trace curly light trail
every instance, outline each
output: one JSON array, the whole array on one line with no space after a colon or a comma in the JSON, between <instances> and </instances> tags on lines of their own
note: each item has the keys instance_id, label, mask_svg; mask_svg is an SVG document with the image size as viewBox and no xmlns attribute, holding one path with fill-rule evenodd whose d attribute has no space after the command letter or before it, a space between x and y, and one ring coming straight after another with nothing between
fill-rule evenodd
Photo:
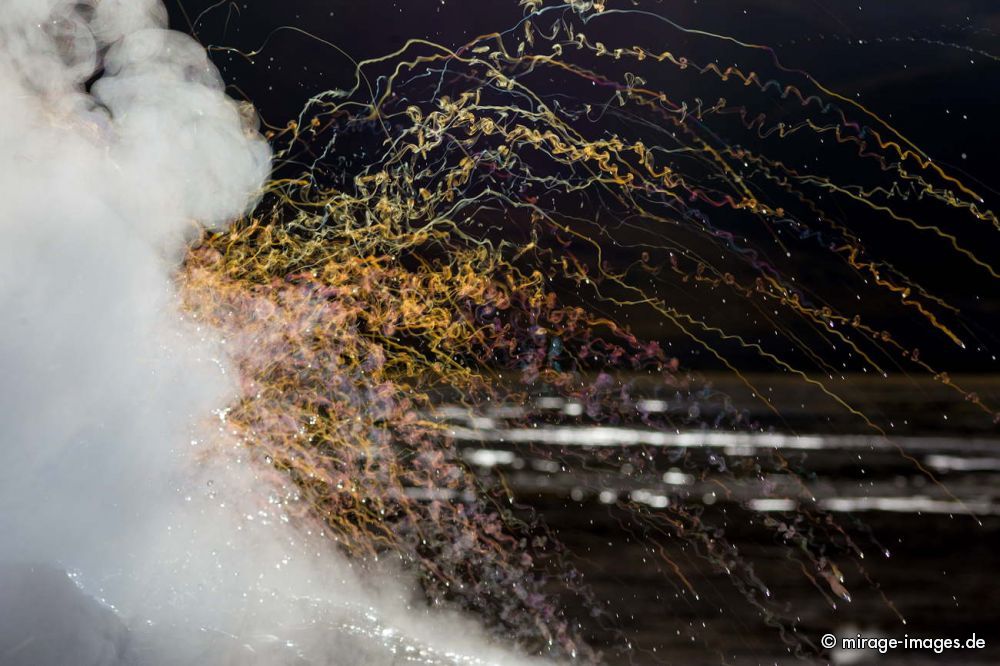
<instances>
[{"instance_id":1,"label":"curly light trail","mask_svg":"<svg viewBox=\"0 0 1000 666\"><path fill-rule=\"evenodd\" d=\"M689 373L671 353L630 331L629 312L660 319L728 367L777 415L781 411L741 371L731 355L751 351L763 362L816 388L876 433L882 426L839 395L833 380L848 366L885 376L889 367L930 374L992 416L996 409L958 385L904 340L907 333L885 330L836 300L827 285L797 279L791 252L826 252L869 298L886 298L956 346L957 309L884 260L870 258L856 227L819 200L833 197L932 233L993 280L993 266L963 246L958 235L925 220L942 212L998 225L982 199L867 109L778 62L771 49L669 24L678 30L769 53L779 76L797 74L812 91L734 67L702 66L679 54L632 45L610 46L580 31L601 26L601 16L644 21L651 13L605 9L602 3L524 1L525 17L515 28L478 37L457 50L417 38L384 57L357 62L354 88L315 95L295 122L270 133L282 163L257 213L223 233L207 234L192 247L180 279L191 315L223 332L240 373L242 396L226 415L248 446L292 479L301 492L299 520L323 530L361 561L394 553L417 572L432 603L459 603L535 652L598 662L579 626L549 589L556 585L603 617L598 603L573 567L573 558L538 521L525 519L502 479L489 486L462 463L441 404L451 400L474 415L489 405L527 405L542 395L578 401L591 423L637 417L631 377L676 391L685 407L657 417L640 414L644 426L669 431L697 427L748 431L760 427ZM655 545L657 536L682 536L738 587L796 651L813 647L770 598L768 587L718 529L681 502L651 509L633 500L628 529ZM767 525L830 603L849 596L829 548L851 561L866 580L861 547L817 505ZM835 137L831 150L848 149L861 175L850 185L788 167L781 154L790 136ZM775 340L752 340L671 302L675 290L697 287L728 307L742 307L774 326ZM808 500L813 493L776 449L723 472L726 479L785 477L787 494ZM741 103L686 101L653 85L666 65L715 91L745 96ZM804 115L798 122L774 121L752 106L774 94ZM697 597L696 585L658 545L666 576ZM638 473L656 468L652 451L640 447L628 464ZM720 408L714 423L702 424L694 407L709 400ZM911 192L930 212L894 201ZM865 124L873 119L897 138L886 139Z\"/></svg>"}]
</instances>

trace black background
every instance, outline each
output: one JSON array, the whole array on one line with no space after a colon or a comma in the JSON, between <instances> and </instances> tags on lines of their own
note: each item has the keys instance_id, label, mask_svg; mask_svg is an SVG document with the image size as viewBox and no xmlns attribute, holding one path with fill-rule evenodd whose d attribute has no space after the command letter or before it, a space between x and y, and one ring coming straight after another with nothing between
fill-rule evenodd
<instances>
[{"instance_id":1,"label":"black background","mask_svg":"<svg viewBox=\"0 0 1000 666\"><path fill-rule=\"evenodd\" d=\"M650 1L610 3L608 7L637 8L664 16L685 26L773 47L785 68L805 70L830 89L860 102L890 123L940 165L977 190L994 211L1000 199L995 151L1000 137L1000 8L994 0L956 2L752 0L738 3L727 0ZM308 98L327 89L351 86L355 67L345 53L357 60L379 56L401 47L408 38L419 37L456 47L479 35L511 27L523 15L516 2L475 0L366 0L359 2L308 0L244 3L203 0L167 0L172 27L192 34L212 50L212 55L233 95L252 101L268 126L280 127L296 116ZM997 368L995 331L1000 327L1000 289L995 278L947 250L940 241L875 218L858 222L874 255L890 260L960 309L971 342L965 351L953 347L932 332L910 331L913 345L936 351L935 365L953 372L993 373ZM622 28L643 33L622 35L622 43L633 41L657 48L671 48L683 36L651 20L631 18ZM1000 255L996 230L970 218L957 228L966 244L995 266ZM825 264L806 257L796 271L801 281L824 280ZM719 48L723 59L740 53L717 41L680 46L689 49ZM726 330L746 333L747 321L735 313ZM641 330L636 331L648 337L669 336L660 329ZM702 297L693 294L685 308L695 312ZM878 302L871 302L872 316L886 316ZM755 369L756 359L738 359L747 369ZM709 369L710 358L690 362ZM711 50L697 54L704 60L712 58ZM906 320L894 323L910 330ZM893 320L881 322L891 329Z\"/></svg>"}]
</instances>

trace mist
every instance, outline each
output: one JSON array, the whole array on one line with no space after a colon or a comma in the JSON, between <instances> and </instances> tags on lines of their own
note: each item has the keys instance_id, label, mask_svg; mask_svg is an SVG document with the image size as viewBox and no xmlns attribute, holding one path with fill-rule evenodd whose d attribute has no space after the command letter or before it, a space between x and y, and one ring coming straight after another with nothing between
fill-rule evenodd
<instances>
[{"instance_id":1,"label":"mist","mask_svg":"<svg viewBox=\"0 0 1000 666\"><path fill-rule=\"evenodd\" d=\"M172 276L200 227L220 229L252 206L270 170L270 150L242 109L225 94L221 79L201 46L187 36L165 30L166 14L160 3L144 0L4 0L0 20L0 379L0 664L388 664L416 658L424 663L515 663L523 660L489 643L471 619L424 610L406 582L361 576L321 535L292 526L283 507L295 494L277 473L251 458L226 428L225 407L236 395L222 339L181 313Z\"/></svg>"}]
</instances>

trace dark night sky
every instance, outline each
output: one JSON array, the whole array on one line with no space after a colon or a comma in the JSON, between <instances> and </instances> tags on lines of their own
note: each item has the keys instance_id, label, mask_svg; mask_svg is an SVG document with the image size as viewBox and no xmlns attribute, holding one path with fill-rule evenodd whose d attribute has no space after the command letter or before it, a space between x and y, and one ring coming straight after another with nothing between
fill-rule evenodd
<instances>
[{"instance_id":1,"label":"dark night sky","mask_svg":"<svg viewBox=\"0 0 1000 666\"><path fill-rule=\"evenodd\" d=\"M812 0L647 0L639 5L684 25L774 47L787 67L802 68L839 93L853 95L890 120L936 159L965 171L994 189L1000 189L1000 179L990 160L1000 132L995 121L1000 111L1000 8L994 0L972 0L947 2ZM191 32L191 23L198 19L195 31L202 43L254 50L278 27L295 27L334 43L358 59L384 54L414 35L457 46L473 36L511 25L521 15L515 1L445 0L298 0L244 3L209 0L167 0L174 28ZM228 82L237 85L261 109L268 120L279 125L296 113L310 94L350 82L354 67L334 50L291 30L274 34L253 67L236 56L217 54L216 59Z\"/></svg>"},{"instance_id":2,"label":"dark night sky","mask_svg":"<svg viewBox=\"0 0 1000 666\"><path fill-rule=\"evenodd\" d=\"M903 0L854 1L836 0L645 0L638 2L608 2L611 7L638 5L683 25L773 47L786 67L805 70L831 89L860 101L892 124L933 159L979 190L994 210L1000 209L1000 177L994 163L1000 130L1000 7L996 0L965 0L942 2ZM193 33L205 44L249 51L268 44L252 62L238 55L216 51L214 57L233 94L251 99L268 123L282 127L314 93L351 84L354 68L346 57L318 40L328 40L358 59L382 55L402 45L409 37L421 37L455 47L478 35L512 26L522 14L515 0L300 0L241 2L202 0L167 0L173 27ZM1000 320L1000 289L994 279L912 235L899 235L890 226L867 230L875 248L916 275L928 267L948 299L960 305L979 336L992 349L987 353L955 353L943 360L950 369L995 372L1000 368L991 357L1000 344L993 334ZM702 59L738 57L739 50L722 48L717 56L703 50L719 44L710 40L675 46L684 37L651 21L631 21L628 26L642 33L623 35L621 43L688 49ZM972 230L968 240L997 265L996 230Z\"/></svg>"}]
</instances>

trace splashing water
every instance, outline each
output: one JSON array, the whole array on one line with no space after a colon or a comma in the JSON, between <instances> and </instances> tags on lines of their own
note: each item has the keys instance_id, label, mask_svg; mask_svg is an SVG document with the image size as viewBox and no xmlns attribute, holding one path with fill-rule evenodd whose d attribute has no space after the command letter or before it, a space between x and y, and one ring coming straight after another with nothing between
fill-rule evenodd
<instances>
[{"instance_id":1,"label":"splashing water","mask_svg":"<svg viewBox=\"0 0 1000 666\"><path fill-rule=\"evenodd\" d=\"M734 45L760 71L699 61L683 53L611 41L639 22L656 19L672 34L696 34L663 18L589 3L526 3L522 22L454 49L416 38L394 53L358 64L355 88L316 94L297 120L269 135L279 149L279 174L256 213L226 232L206 235L189 253L181 279L189 312L225 333L244 387L229 416L247 444L302 488L302 520L317 520L349 554L369 558L392 552L419 572L432 603L459 603L536 652L598 660L563 605L602 610L546 527L515 510L503 479L471 475L456 449L455 439L483 437L454 425L456 419L480 425L501 404L527 434L522 443L541 442L548 416L531 407L549 401L569 406L580 424L639 424L647 431L617 464L637 476L660 476L663 465L715 471L737 483L757 479L788 509L806 503L788 520L764 521L831 602L850 597L831 552L861 567L862 547L825 511L782 452L766 446L736 461L710 452L704 461L667 436L668 454L645 442L685 429L700 444L718 435L765 430L655 342L631 333L630 321L657 318L741 378L758 399L779 412L735 364L749 352L834 402L878 434L882 427L838 395L837 378L848 369L885 375L887 366L927 372L991 416L994 410L934 367L900 332L883 328L873 302L938 333L943 344L963 345L950 305L888 262L871 257L851 216L898 221L960 256L988 280L997 277L992 265L941 223L997 225L982 199L864 107L781 65L764 46ZM810 649L809 638L796 633L747 559L691 504L670 501L662 491L638 488L626 503L639 538L669 534L690 540L797 649ZM735 310L775 328L774 340L749 339L722 328ZM563 467L589 432L583 429L534 455ZM806 150L832 155L850 170L832 174L792 166ZM802 255L816 257L836 280L808 281L797 278ZM696 598L696 588L669 559L663 570ZM686 311L691 290L717 306ZM656 409L640 396L651 391L671 398ZM733 48L730 38L701 34L703 40ZM624 444L623 434L611 432L609 445Z\"/></svg>"},{"instance_id":2,"label":"splashing water","mask_svg":"<svg viewBox=\"0 0 1000 666\"><path fill-rule=\"evenodd\" d=\"M160 132L139 135L114 157L87 153L84 162L126 175L97 177L77 189L91 202L94 192L135 192L113 207L127 232L152 211L170 211L171 249L187 248L180 270L162 259L162 236L113 253L155 261L158 302L135 338L140 358L179 291L185 363L164 359L161 378L215 357L231 382L202 399L174 408L136 382L109 381L128 406L137 392L152 396L108 456L136 465L123 479L181 493L148 503L175 533L141 561L160 566L175 552L178 571L158 579L186 590L172 608L190 609L207 589L224 601L193 622L239 638L273 633L308 664L340 659L347 644L367 662L410 649L427 661L464 663L463 649L489 663L514 657L478 651L485 637L442 648L441 621L417 608L470 610L496 637L538 657L594 663L631 651L630 639L577 569L579 560L539 518L517 502L502 468L527 450L540 469L598 468L633 481L627 493L596 486L573 491L614 507L634 539L646 542L666 585L695 600L705 593L658 541L681 539L753 605L792 653L811 654L818 648L726 534L731 521L759 521L830 605L852 598L847 579L878 589L865 568L864 551L886 549L818 501L808 472L792 457L772 429L784 413L742 365L781 371L804 391L823 397L882 440L886 425L840 394L845 373L923 372L994 420L997 409L938 367L936 350L965 346L969 328L954 305L933 291L933 271L904 269L866 246L866 223L875 220L958 258L983 281L998 278L989 248L969 240L996 231L997 219L982 197L868 109L781 63L770 49L686 28L658 15L597 2L522 0L523 20L455 48L416 38L387 56L358 63L354 87L317 93L294 122L266 133L276 154L273 175L252 211L224 229L254 188L231 164L262 180L259 142L233 104L211 89L234 152L220 152L202 133L188 146L165 145ZM690 368L697 359L728 370L773 415L754 418ZM418 578L422 598L373 593L365 584L396 568ZM704 511L719 495L737 496L749 484L764 494L721 520ZM205 414L219 408L216 431L178 449L180 425ZM72 353L128 325L113 319L63 345L41 345ZM85 125L119 137L124 116L94 88L94 98L111 109ZM200 158L155 172L127 160L161 153ZM83 232L91 259L128 234L113 226L105 235ZM238 602L248 590L278 599L257 616ZM111 556L114 570L133 572L123 591L157 577ZM87 371L95 376L122 357L117 342ZM697 481L713 488L697 503L673 492ZM593 646L594 625L619 633L614 646ZM241 580L217 588L205 583L220 568ZM739 331L741 319L774 331L767 339ZM333 644L314 641L316 624L339 631ZM207 227L194 242L182 233L192 217ZM170 455L153 470L145 462L146 448ZM45 383L24 405L42 404L54 384ZM134 600L116 603L140 618L150 613ZM652 327L672 330L680 342L664 345ZM158 441L136 453L130 444L152 433ZM74 311L52 316L53 327L80 319ZM142 102L141 109L160 112L166 95ZM705 51L729 55L743 65L721 65ZM92 303L108 297L103 280L91 289ZM187 391L169 380L162 389L171 399ZM213 207L177 210L193 196ZM106 281L136 299L123 276ZM469 458L460 443L489 442ZM59 434L54 455L64 455L70 436ZM170 429L146 420L171 412ZM44 363L29 355L22 376ZM163 488L161 464L177 479ZM918 460L899 452L936 483ZM930 335L938 347L916 349ZM68 203L56 213L79 216Z\"/></svg>"}]
</instances>

